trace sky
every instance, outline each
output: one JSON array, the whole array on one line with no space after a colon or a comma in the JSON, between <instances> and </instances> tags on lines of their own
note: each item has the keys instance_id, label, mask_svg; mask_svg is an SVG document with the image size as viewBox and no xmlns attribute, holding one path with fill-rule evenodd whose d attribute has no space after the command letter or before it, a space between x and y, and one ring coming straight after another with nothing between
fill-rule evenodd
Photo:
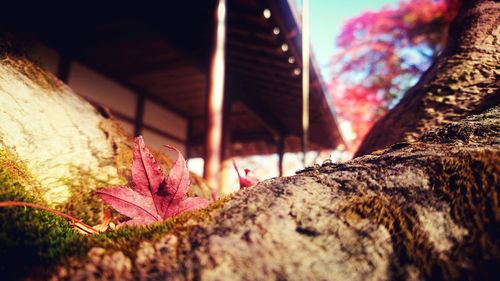
<instances>
[{"instance_id":1,"label":"sky","mask_svg":"<svg viewBox=\"0 0 500 281\"><path fill-rule=\"evenodd\" d=\"M394 5L399 1L395 0L309 0L310 6L310 13L311 39L312 47L321 70L325 81L327 83L329 71L327 66L331 57L334 52L335 39L340 32L343 23L348 19L359 15L363 12L371 10L376 11L386 5ZM300 10L302 0L297 0L297 5Z\"/></svg>"}]
</instances>

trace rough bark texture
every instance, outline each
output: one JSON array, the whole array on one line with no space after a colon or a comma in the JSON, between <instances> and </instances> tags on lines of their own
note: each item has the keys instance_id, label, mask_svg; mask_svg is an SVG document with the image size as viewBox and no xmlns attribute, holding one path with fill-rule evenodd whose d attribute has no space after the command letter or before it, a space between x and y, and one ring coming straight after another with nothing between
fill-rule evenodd
<instances>
[{"instance_id":1,"label":"rough bark texture","mask_svg":"<svg viewBox=\"0 0 500 281\"><path fill-rule=\"evenodd\" d=\"M368 155L343 164L326 163L306 170L293 177L272 179L238 193L222 210L214 211L215 220L210 223L190 224L188 234L179 235L169 232L156 240L143 241L126 256L123 250L94 247L88 253L87 260L59 268L53 279L58 280L128 279L179 280L314 280L464 279L492 280L500 274L500 209L498 188L500 184L500 106L491 110L459 122L450 123L440 130L428 132L419 141L412 144L398 144L378 155Z\"/></svg>"},{"instance_id":2,"label":"rough bark texture","mask_svg":"<svg viewBox=\"0 0 500 281\"><path fill-rule=\"evenodd\" d=\"M417 139L428 130L438 128L450 122L458 121L469 115L490 107L499 102L500 72L500 4L496 1L464 1L462 9L450 28L447 46L443 52L415 86L407 92L399 104L376 123L367 135L357 152L356 156L364 155L376 150L385 148L394 143L401 141L411 142Z\"/></svg>"},{"instance_id":3,"label":"rough bark texture","mask_svg":"<svg viewBox=\"0 0 500 281\"><path fill-rule=\"evenodd\" d=\"M28 278L50 278L54 280L278 280L384 280L461 279L492 280L500 276L500 108L498 104L498 86L492 77L498 75L498 51L483 51L483 43L498 39L498 16L499 4L491 1L476 1L463 9L458 24L476 31L452 32L454 42L437 63L440 69L428 72L418 87L439 87L446 92L446 100L434 101L435 113L429 113L424 103L441 96L426 95L425 102L416 100L412 103L420 113L415 115L406 107L413 118L423 117L424 121L407 128L415 132L426 123L437 129L416 133L410 141L397 143L387 148L342 164L328 163L303 170L293 177L271 179L239 192L212 205L209 209L175 218L146 228L128 228L84 238L74 237L64 232L67 238L47 246L53 252L51 265L32 270ZM5 161L0 167L0 181L3 185L3 170L19 179L22 168ZM68 225L59 224L46 229L49 237L59 237L53 229L70 229ZM476 68L483 79L458 83L459 77L472 77ZM386 137L405 128L393 129L389 118ZM8 186L24 188L28 185L25 181L18 180ZM491 34L478 32L479 26L489 26ZM35 244L37 251L43 251L45 244ZM480 46L475 49L470 46L472 38ZM466 67L467 61L459 56L468 57L472 64ZM457 102L453 105L447 103L453 96ZM33 254L38 263L43 255ZM14 228L17 236L24 229ZM467 97L467 102L461 103L461 96ZM41 214L30 214L29 220Z\"/></svg>"}]
</instances>

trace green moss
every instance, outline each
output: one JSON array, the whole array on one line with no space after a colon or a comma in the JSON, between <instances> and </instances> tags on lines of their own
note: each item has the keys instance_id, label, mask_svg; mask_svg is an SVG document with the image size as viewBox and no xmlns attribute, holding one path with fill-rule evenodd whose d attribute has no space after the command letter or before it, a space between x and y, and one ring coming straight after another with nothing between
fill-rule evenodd
<instances>
[{"instance_id":1,"label":"green moss","mask_svg":"<svg viewBox=\"0 0 500 281\"><path fill-rule=\"evenodd\" d=\"M20 277L35 268L51 268L51 265L59 264L68 257L83 257L90 247L101 247L111 250L119 250L133 258L142 240L153 241L160 239L165 233L172 233L180 237L186 236L195 227L209 224L213 219L216 213L221 209L232 199L232 195L222 198L205 209L186 213L163 222L142 227L126 227L96 235L86 236L77 233L66 219L57 216L45 211L26 207L6 207L0 208L0 273L2 277L6 276L8 279ZM0 201L16 201L31 202L46 205L42 198L39 184L29 173L26 168L12 153L5 149L0 149ZM89 192L83 192L80 199L71 198L74 205L66 205L62 207L62 211L71 210L70 214L79 214L83 215L87 212L101 213L102 204L98 202L89 206L82 206L95 199L89 196ZM92 185L100 184L89 176ZM76 215L76 217L85 219L92 216L84 217Z\"/></svg>"},{"instance_id":2,"label":"green moss","mask_svg":"<svg viewBox=\"0 0 500 281\"><path fill-rule=\"evenodd\" d=\"M74 168L78 170L71 174L78 175L76 179L61 180L65 185L69 187L71 191L71 195L67 203L59 208L63 212L79 218L91 225L95 225L101 222L103 211L105 206L100 199L95 196L94 191L99 188L110 187L109 183L95 178L95 176L88 172L79 170L77 167Z\"/></svg>"},{"instance_id":3,"label":"green moss","mask_svg":"<svg viewBox=\"0 0 500 281\"><path fill-rule=\"evenodd\" d=\"M42 193L40 186L36 180L27 172L27 169L23 162L19 161L16 156L6 149L0 148L0 167L2 174L2 179L4 179L0 181L0 184L7 183L11 182L11 185L16 185L17 189L13 190L14 194L21 197L29 191L33 197L41 197ZM0 194L4 193L0 188Z\"/></svg>"},{"instance_id":4,"label":"green moss","mask_svg":"<svg viewBox=\"0 0 500 281\"><path fill-rule=\"evenodd\" d=\"M24 207L1 207L0 212L0 273L3 278L10 279L19 277L26 273L28 269L35 265L42 266L54 263L67 253L78 254L83 252L86 238L72 229L68 221L45 211ZM39 203L43 204L39 197L38 185L26 170L24 166L17 161L11 153L5 150L0 150L0 201L18 201Z\"/></svg>"},{"instance_id":5,"label":"green moss","mask_svg":"<svg viewBox=\"0 0 500 281\"><path fill-rule=\"evenodd\" d=\"M399 206L388 197L380 194L376 196L368 195L355 195L350 197L346 200L348 203L340 209L340 213L348 220L357 220L356 216L368 219L384 226L389 231L397 260L392 262L399 265L414 264L422 271L423 275L431 279L449 279L450 264L439 259L439 255L435 251L428 238L426 233L419 226L418 221L415 220L416 214L411 206ZM405 272L393 272L394 276L404 277ZM398 271L398 266L392 263L391 268Z\"/></svg>"},{"instance_id":6,"label":"green moss","mask_svg":"<svg viewBox=\"0 0 500 281\"><path fill-rule=\"evenodd\" d=\"M395 276L405 278L407 272L400 272L401 267L410 264L418 267L424 278L434 280L454 280L459 279L484 280L491 276L497 276L495 265L499 264L500 243L498 238L500 231L500 204L498 188L500 184L500 153L494 149L483 147L473 150L469 148L456 152L447 152L442 148L433 150L448 154L444 156L428 156L422 161L429 165L427 171L431 190L423 189L417 191L422 194L427 193L428 202L418 201L421 205L436 206L446 201L450 208L450 214L455 224L467 229L467 237L462 241L455 241L456 245L446 254L449 258L442 258L443 256L429 240L428 233L422 226L413 203L414 197L403 204L390 193L378 193L374 196L370 193L354 194L344 199L345 203L339 213L349 221L365 218L385 227L389 231L395 253L391 268L395 269ZM420 143L412 143L412 148L429 149L428 144ZM401 160L391 158L394 164Z\"/></svg>"},{"instance_id":7,"label":"green moss","mask_svg":"<svg viewBox=\"0 0 500 281\"><path fill-rule=\"evenodd\" d=\"M179 237L183 237L189 234L190 230L197 226L207 225L211 223L216 213L224 207L226 203L232 199L233 195L228 195L211 204L207 208L192 212L188 212L166 220L162 222L141 227L126 227L96 235L90 237L90 245L103 248L122 251L130 257L134 257L140 243L144 241L155 241L159 239L167 233L172 233Z\"/></svg>"}]
</instances>

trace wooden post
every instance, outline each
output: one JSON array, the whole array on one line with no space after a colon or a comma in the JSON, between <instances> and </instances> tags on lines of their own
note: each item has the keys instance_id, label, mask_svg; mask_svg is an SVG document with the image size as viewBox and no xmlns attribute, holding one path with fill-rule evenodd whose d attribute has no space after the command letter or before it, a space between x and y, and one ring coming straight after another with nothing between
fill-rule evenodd
<instances>
[{"instance_id":1,"label":"wooden post","mask_svg":"<svg viewBox=\"0 0 500 281\"><path fill-rule=\"evenodd\" d=\"M231 141L232 143L231 135L231 131L232 131L230 119L231 113L232 98L229 91L226 90L224 94L223 109L223 125L221 149L221 166L220 172L219 187L218 192L224 194L229 193L230 191L229 181L227 181L228 173L235 171L232 169L231 160ZM229 170L225 167L231 167Z\"/></svg>"},{"instance_id":2,"label":"wooden post","mask_svg":"<svg viewBox=\"0 0 500 281\"><path fill-rule=\"evenodd\" d=\"M214 188L219 188L219 176L221 165L221 153L223 122L224 86L224 79L225 63L224 59L225 53L225 34L226 0L218 0L215 16L216 21L215 30L215 40L214 49L211 60L210 79L210 85L208 99L208 103L207 118L208 122L206 140L206 154L204 172L204 177L209 185Z\"/></svg>"},{"instance_id":3,"label":"wooden post","mask_svg":"<svg viewBox=\"0 0 500 281\"><path fill-rule=\"evenodd\" d=\"M309 89L310 79L309 75L310 65L309 61L310 55L309 32L309 0L303 0L302 7L302 60L303 64L302 75L302 99L303 103L302 112L302 126L303 132L302 139L303 165L306 166L306 153L308 149L308 145L309 123Z\"/></svg>"},{"instance_id":4,"label":"wooden post","mask_svg":"<svg viewBox=\"0 0 500 281\"><path fill-rule=\"evenodd\" d=\"M59 61L58 65L57 74L58 78L63 82L67 84L68 83L70 68L71 64L71 60L65 55L61 55Z\"/></svg>"},{"instance_id":5,"label":"wooden post","mask_svg":"<svg viewBox=\"0 0 500 281\"><path fill-rule=\"evenodd\" d=\"M282 134L280 134L277 146L278 158L278 164L279 176L282 177L283 175L283 163L285 144L285 136Z\"/></svg>"},{"instance_id":6,"label":"wooden post","mask_svg":"<svg viewBox=\"0 0 500 281\"><path fill-rule=\"evenodd\" d=\"M145 96L141 94L138 94L137 97L136 112L134 122L134 135L137 136L141 135L143 127L143 121L145 105Z\"/></svg>"},{"instance_id":7,"label":"wooden post","mask_svg":"<svg viewBox=\"0 0 500 281\"><path fill-rule=\"evenodd\" d=\"M188 125L187 136L185 141L186 153L186 159L190 159L192 156L192 151L193 143L192 145L193 132L193 128L194 118L189 118L188 121Z\"/></svg>"}]
</instances>

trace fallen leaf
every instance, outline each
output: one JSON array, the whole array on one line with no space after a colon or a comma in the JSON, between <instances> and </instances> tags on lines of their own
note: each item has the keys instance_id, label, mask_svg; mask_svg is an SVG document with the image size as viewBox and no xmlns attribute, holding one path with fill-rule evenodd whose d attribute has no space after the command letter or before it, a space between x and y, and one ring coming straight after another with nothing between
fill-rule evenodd
<instances>
[{"instance_id":1,"label":"fallen leaf","mask_svg":"<svg viewBox=\"0 0 500 281\"><path fill-rule=\"evenodd\" d=\"M176 148L169 146L165 146L177 152L178 157L170 171L166 180L160 167L145 145L142 136L135 138L134 155L132 166L132 188L126 187L107 188L101 189L96 192L99 197L106 203L122 214L132 219L124 223L127 225L145 225L161 221L184 212L196 210L202 208L207 207L209 203L207 199L199 197L186 197L189 186L189 174L184 157Z\"/></svg>"},{"instance_id":2,"label":"fallen leaf","mask_svg":"<svg viewBox=\"0 0 500 281\"><path fill-rule=\"evenodd\" d=\"M260 182L260 180L254 177L248 175L252 171L248 169L244 169L245 175L246 176L241 176L241 175L235 161L233 159L233 165L237 173L239 180L240 185L240 189L245 189L243 188L249 187L255 185Z\"/></svg>"}]
</instances>

